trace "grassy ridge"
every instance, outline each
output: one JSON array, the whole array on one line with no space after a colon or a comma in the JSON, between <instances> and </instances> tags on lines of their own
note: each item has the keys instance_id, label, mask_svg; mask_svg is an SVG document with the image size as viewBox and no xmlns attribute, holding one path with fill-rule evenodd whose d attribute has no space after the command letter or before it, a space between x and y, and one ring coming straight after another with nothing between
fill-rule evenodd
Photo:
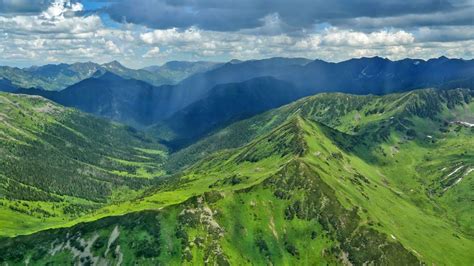
<instances>
[{"instance_id":1,"label":"grassy ridge","mask_svg":"<svg viewBox=\"0 0 474 266\"><path fill-rule=\"evenodd\" d=\"M145 264L170 263L199 264L205 261L221 264L305 264L316 261L322 264L362 263L389 264L414 264L423 263L469 265L474 261L470 252L474 247L472 211L472 182L474 162L472 128L457 121L474 122L471 92L466 90L437 91L423 90L403 94L380 97L331 94L314 96L235 124L170 157L166 164L168 169L184 168L169 179L127 200L101 206L96 210L71 221L44 224L48 227L70 227L0 241L0 249L6 250L1 259L19 265L28 259L41 264L79 261L136 263ZM140 148L139 151L155 154L161 153ZM74 226L77 222L89 222Z\"/></svg>"},{"instance_id":2,"label":"grassy ridge","mask_svg":"<svg viewBox=\"0 0 474 266\"><path fill-rule=\"evenodd\" d=\"M24 237L27 241L22 241L18 238L3 242L6 252L3 258L11 262L19 262L28 257L35 258L38 263L54 262L58 263L71 260L112 261L117 262L122 255L126 263L138 262L144 264L152 264L157 261L194 264L204 261L219 263L303 263L315 260L332 263L348 260L355 262L373 261L381 263L393 260L392 256L414 263L418 259L400 245L369 227L359 225L362 221L355 209L347 209L340 203L332 189L321 180L320 174L303 161L295 159L309 153L305 138L312 137L326 138L317 126L313 126L296 117L269 134L243 147L234 153L227 153L201 163L187 170L178 185L189 190L197 189L200 193L209 191L202 196L194 196L180 204L168 207L158 212L148 212L115 218L107 218L98 222L76 226L70 229L62 229L53 233L45 233ZM96 243L102 235L111 240L114 230L120 230L120 235L115 246L119 246L115 256L109 256L103 247L91 255L87 251L88 247L104 246ZM59 239L59 250L71 255L71 243L79 243L77 249L81 255L64 259L64 253L59 252L51 256L47 254L51 239ZM7 248L15 242L29 243L25 248L25 255L21 256ZM142 222L129 223L138 216L140 220L151 219L152 228L142 227ZM357 249L367 243L372 246L385 245L384 249L369 248L361 254ZM252 153L263 148L274 149L273 153ZM162 192L158 191L145 200L157 199ZM33 243L44 243L31 250ZM66 233L73 237L63 238ZM174 188L170 193L179 193ZM329 150L325 155L332 156Z\"/></svg>"}]
</instances>

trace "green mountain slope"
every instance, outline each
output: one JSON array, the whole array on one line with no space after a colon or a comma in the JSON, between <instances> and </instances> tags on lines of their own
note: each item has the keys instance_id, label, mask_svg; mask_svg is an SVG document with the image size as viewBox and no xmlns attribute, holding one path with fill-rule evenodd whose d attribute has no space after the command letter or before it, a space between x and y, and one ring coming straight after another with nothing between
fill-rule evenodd
<instances>
[{"instance_id":1,"label":"green mountain slope","mask_svg":"<svg viewBox=\"0 0 474 266\"><path fill-rule=\"evenodd\" d=\"M381 97L375 96L354 96L342 94L322 94L306 98L289 105L237 123L171 156L167 163L167 168L171 170L191 164L203 156L217 150L237 147L260 135L270 131L294 114L298 114L309 119L321 122L346 134L344 137L333 139L346 151L375 166L388 183L394 183L418 203L425 202L424 207L434 208L432 204L426 202L436 201L435 205L453 214L455 222L460 223L465 232L473 235L473 209L468 203L474 197L470 190L470 178L463 178L472 172L474 139L472 138L474 117L472 98L472 90L455 90L443 91L427 89L401 94L394 94ZM458 172L449 175L458 168Z\"/></svg>"},{"instance_id":2,"label":"green mountain slope","mask_svg":"<svg viewBox=\"0 0 474 266\"><path fill-rule=\"evenodd\" d=\"M264 111L284 105L304 96L304 93L289 83L277 80L271 77L261 77L238 83L223 84L212 88L205 98L196 102L177 112L170 117L162 121L148 129L149 132L166 141L167 146L171 148L178 149L183 146L191 144L211 132L217 130L235 122L255 115Z\"/></svg>"},{"instance_id":3,"label":"green mountain slope","mask_svg":"<svg viewBox=\"0 0 474 266\"><path fill-rule=\"evenodd\" d=\"M397 260L415 264L417 258L395 241L391 240L385 235L366 225L356 208L346 208L339 200L334 190L323 181L321 175L326 169L316 170L303 159L310 151L308 137L320 137L326 141L323 127L295 117L267 135L232 153L227 153L198 164L185 172L177 185L192 190L209 191L202 196L196 196L178 205L171 206L159 212L127 215L119 218L107 218L96 223L60 230L56 233L41 234L25 237L25 250L33 248L32 252L23 253L35 257L38 263L56 262L61 263L73 260L98 262L104 260L126 263L151 263L155 260L196 263L206 261L220 263L252 262L257 263L308 263L315 260L332 263L347 260L357 263L368 262L382 263ZM4 253L4 259L18 262L28 257L19 255L13 251ZM48 256L51 241L58 241L57 253ZM6 251L19 239L3 242ZM158 191L148 197L157 200L162 192ZM337 161L336 156L328 151L323 154ZM138 216L143 223L154 225L150 227L135 222ZM169 193L176 193L180 190L172 189ZM77 249L79 256L73 257ZM328 142L329 148L336 148ZM360 253L359 248L367 249ZM66 235L73 236L69 240Z\"/></svg>"},{"instance_id":4,"label":"green mountain slope","mask_svg":"<svg viewBox=\"0 0 474 266\"><path fill-rule=\"evenodd\" d=\"M127 79L134 79L144 81L156 86L173 83L173 80L159 73L155 73L142 69L137 70L128 68L116 61L114 61L104 64L99 64L91 62L81 62L70 64L49 64L41 66L34 66L22 69L13 67L4 66L0 66L0 78L9 80L16 86L20 88L41 88L45 90L58 91L66 88L81 81L93 77L96 73L110 72Z\"/></svg>"},{"instance_id":5,"label":"green mountain slope","mask_svg":"<svg viewBox=\"0 0 474 266\"><path fill-rule=\"evenodd\" d=\"M53 229L35 234L0 240L0 249L4 251L0 259L14 265L29 262L35 264L80 262L138 264L260 264L340 264L415 265L421 263L443 265L470 265L473 261L474 236L472 228L472 184L474 160L472 130L473 115L472 90L439 91L435 90L421 90L408 93L380 97L333 94L313 96L232 125L201 141L171 156L166 165L168 171L183 168L132 200L112 203L71 221L50 226L67 228Z\"/></svg>"},{"instance_id":6,"label":"green mountain slope","mask_svg":"<svg viewBox=\"0 0 474 266\"><path fill-rule=\"evenodd\" d=\"M1 234L11 234L19 229L28 231L33 228L45 228L39 221L43 220L63 222L67 218L74 218L99 207L113 200L119 200L122 193L132 193L149 186L153 183L153 177L162 175L161 165L165 157L165 151L161 146L141 133L127 127L107 122L55 104L40 97L21 95L13 95L2 93L0 97L0 216L2 227Z\"/></svg>"},{"instance_id":7,"label":"green mountain slope","mask_svg":"<svg viewBox=\"0 0 474 266\"><path fill-rule=\"evenodd\" d=\"M418 118L415 122L420 123L424 120L425 124L430 122L439 124L442 129L446 127L445 123L460 121L474 122L471 104L472 90L451 90L447 91L428 89L399 94L391 94L384 96L361 96L337 93L326 93L304 98L293 103L236 123L172 155L168 163L170 171L193 163L204 156L218 150L233 148L244 145L253 139L274 129L294 114L299 114L304 117L317 121L345 133L356 136L362 136L368 133L373 137L378 138L377 142L371 142L376 144L383 140L382 135L390 134L389 129L394 129L399 132L406 132L411 128L401 124L405 122L411 123L411 118ZM424 124L418 126L413 125L413 130L431 131L435 128L423 128Z\"/></svg>"},{"instance_id":8,"label":"green mountain slope","mask_svg":"<svg viewBox=\"0 0 474 266\"><path fill-rule=\"evenodd\" d=\"M47 88L49 86L47 80L36 77L35 75L23 69L18 68L14 67L2 66L0 69L0 78L11 81L15 86L24 88L37 87Z\"/></svg>"}]
</instances>

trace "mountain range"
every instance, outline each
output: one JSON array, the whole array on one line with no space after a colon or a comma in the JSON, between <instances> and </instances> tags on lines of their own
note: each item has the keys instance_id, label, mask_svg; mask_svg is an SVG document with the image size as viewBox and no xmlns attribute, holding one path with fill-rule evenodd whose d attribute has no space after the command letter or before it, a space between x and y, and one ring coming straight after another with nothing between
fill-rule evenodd
<instances>
[{"instance_id":1,"label":"mountain range","mask_svg":"<svg viewBox=\"0 0 474 266\"><path fill-rule=\"evenodd\" d=\"M222 65L223 64L218 62L200 61L193 62L185 61L170 61L160 66L156 65L143 68L145 70L165 76L170 79L171 79L173 84L177 83L190 76L197 73L209 71Z\"/></svg>"},{"instance_id":2,"label":"mountain range","mask_svg":"<svg viewBox=\"0 0 474 266\"><path fill-rule=\"evenodd\" d=\"M342 92L354 94L371 94L380 95L429 87L446 89L455 88L474 88L474 61L442 57L428 60L410 59L396 61L375 57L355 59L336 63L300 58L273 58L261 60L233 61L224 64L205 62L170 62L160 67L152 67L145 70L130 70L115 62L99 66L91 63L88 71L99 69L88 77L58 92L52 92L41 89L33 89L15 88L15 84L5 79L0 86L0 90L43 96L60 104L139 128L149 128L171 147L182 147L217 129L232 122L285 104L305 96L323 92ZM176 85L155 86L145 81L152 79L140 74L145 72L160 78L159 73L170 73L181 78L190 74ZM59 73L56 69L75 69L86 64L47 66L29 69L29 74L36 73L43 76L50 72ZM49 67L56 70L46 71Z\"/></svg>"},{"instance_id":3,"label":"mountain range","mask_svg":"<svg viewBox=\"0 0 474 266\"><path fill-rule=\"evenodd\" d=\"M246 109L241 118L231 120L223 114L211 120L224 124L217 126L207 135L176 151L158 142L155 131L144 132L64 107L41 97L0 93L1 142L0 177L3 181L0 190L1 262L11 265L28 264L201 264L206 263L223 265L242 264L354 264L398 265L441 264L469 265L474 259L471 251L474 247L472 192L474 157L474 134L473 89L422 89L384 95L359 95L330 92L302 98L282 106L281 97L266 90L261 96L250 88L266 87L281 91L295 86L285 81L266 77L243 82L218 85L208 91L217 100L249 97L252 108L237 103L229 109ZM175 114L187 121L199 121L190 114L197 111L196 117L211 115L207 110L191 106ZM267 107L272 109L259 114L253 105L264 95L270 97ZM198 124L180 130L202 132ZM204 97L206 106L224 107Z\"/></svg>"},{"instance_id":4,"label":"mountain range","mask_svg":"<svg viewBox=\"0 0 474 266\"><path fill-rule=\"evenodd\" d=\"M131 69L124 66L117 61L113 61L105 64L99 64L91 62L68 64L63 63L59 64L50 64L42 66L34 66L26 68L19 68L4 66L0 68L0 79L8 80L18 88L34 88L52 91L58 91L83 80L92 77L98 73L110 72L120 76L126 79L134 79L144 81L153 85L157 86L177 83L186 77L193 74L210 69L219 63L207 62L203 61L197 62L183 62L177 61L169 62L161 66L157 66L141 69Z\"/></svg>"},{"instance_id":5,"label":"mountain range","mask_svg":"<svg viewBox=\"0 0 474 266\"><path fill-rule=\"evenodd\" d=\"M376 57L355 59L337 63L299 58L278 58L220 63L175 61L139 70L128 69L116 61L106 64L85 63L50 65L20 69L1 67L0 95L0 265L62 265L71 263L80 265L233 264L307 265L314 263L337 265L471 265L474 259L471 251L474 247L473 187L474 167L474 61L441 57L428 60L408 59L396 61Z\"/></svg>"}]
</instances>

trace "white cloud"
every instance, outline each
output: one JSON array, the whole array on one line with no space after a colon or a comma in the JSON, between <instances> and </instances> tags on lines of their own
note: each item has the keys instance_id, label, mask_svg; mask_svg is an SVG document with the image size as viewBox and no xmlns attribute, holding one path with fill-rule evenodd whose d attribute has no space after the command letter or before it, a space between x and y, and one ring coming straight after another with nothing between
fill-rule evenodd
<instances>
[{"instance_id":1,"label":"white cloud","mask_svg":"<svg viewBox=\"0 0 474 266\"><path fill-rule=\"evenodd\" d=\"M176 43L185 42L198 42L201 38L201 31L195 28L191 28L184 31L179 31L175 28L170 29L162 30L154 30L154 31L141 34L140 36L143 41L148 44Z\"/></svg>"},{"instance_id":2,"label":"white cloud","mask_svg":"<svg viewBox=\"0 0 474 266\"><path fill-rule=\"evenodd\" d=\"M42 64L60 61L69 62L90 60L100 62L104 62L133 56L133 51L142 47L142 42L138 42L138 34L133 26L115 29L107 28L102 22L101 18L95 14L87 16L79 16L77 12L84 10L82 4L65 0L56 0L44 11L38 14L26 14L11 16L0 16L0 35L2 39L0 47L4 52L0 58L0 64L7 62L31 62L28 64Z\"/></svg>"},{"instance_id":3,"label":"white cloud","mask_svg":"<svg viewBox=\"0 0 474 266\"><path fill-rule=\"evenodd\" d=\"M351 31L347 30L339 30L336 28L332 28L327 30L326 34L323 34L322 43L327 45L344 46L353 46L357 47L364 46L387 46L408 44L413 43L415 39L412 34L401 30L400 31L392 32L385 30L374 32L368 33Z\"/></svg>"},{"instance_id":4,"label":"white cloud","mask_svg":"<svg viewBox=\"0 0 474 266\"><path fill-rule=\"evenodd\" d=\"M105 45L108 50L113 53L116 53L117 54L121 52L117 45L113 42L113 41L109 40L105 42Z\"/></svg>"},{"instance_id":5,"label":"white cloud","mask_svg":"<svg viewBox=\"0 0 474 266\"><path fill-rule=\"evenodd\" d=\"M0 15L0 64L22 63L26 65L53 62L95 61L100 63L116 59L130 66L139 67L171 60L216 60L223 61L235 58L244 60L278 56L319 58L330 61L339 61L354 57L377 55L394 59L409 57L429 58L442 55L472 58L474 53L474 44L472 27L447 26L438 28L422 27L412 31L397 29L375 29L370 32L357 31L325 25L312 30L302 30L288 35L284 29L286 26L276 14L265 17L263 26L252 30L244 30L233 32L203 30L195 27L181 30L175 28L159 30L154 30L132 24L123 24L118 28L110 28L105 25L99 16L95 14L84 16L80 15L84 8L80 3L63 0L57 0L43 12L34 14ZM440 42L447 34L458 37L457 41Z\"/></svg>"},{"instance_id":6,"label":"white cloud","mask_svg":"<svg viewBox=\"0 0 474 266\"><path fill-rule=\"evenodd\" d=\"M49 33L53 34L66 33L80 33L91 32L98 28L102 27L101 19L96 15L83 17L74 16L75 12L82 11L83 7L80 3L71 3L70 1L62 0L55 0L49 8L38 15L23 15L0 17L0 31L16 34L23 34L27 33L32 34L41 33L45 34Z\"/></svg>"},{"instance_id":7,"label":"white cloud","mask_svg":"<svg viewBox=\"0 0 474 266\"><path fill-rule=\"evenodd\" d=\"M152 58L157 56L160 52L160 48L158 47L154 47L152 48L143 55L144 58Z\"/></svg>"},{"instance_id":8,"label":"white cloud","mask_svg":"<svg viewBox=\"0 0 474 266\"><path fill-rule=\"evenodd\" d=\"M441 27L420 27L414 32L420 41L429 42L442 42L472 40L474 39L474 28L471 26L445 26Z\"/></svg>"},{"instance_id":9,"label":"white cloud","mask_svg":"<svg viewBox=\"0 0 474 266\"><path fill-rule=\"evenodd\" d=\"M140 38L145 44L153 46L158 44L161 48L166 50L173 49L173 53L181 53L190 54L196 57L210 57L229 56L246 59L274 56L293 56L316 57L332 53L334 58L370 54L374 47L387 47L387 54L401 53L404 46L413 44L416 38L410 33L403 31L389 31L385 30L368 33L343 30L332 27L316 33L291 36L286 34L268 35L259 35L249 34L248 31L233 33L205 31L193 28L181 32L176 29L156 30L141 34ZM388 49L390 47L398 47L394 48Z\"/></svg>"},{"instance_id":10,"label":"white cloud","mask_svg":"<svg viewBox=\"0 0 474 266\"><path fill-rule=\"evenodd\" d=\"M67 16L71 16L75 13L73 12L78 12L83 10L83 5L80 3L72 3L68 0L57 0L52 3L50 7L41 14L42 18L43 17L47 20L59 20L63 19Z\"/></svg>"}]
</instances>

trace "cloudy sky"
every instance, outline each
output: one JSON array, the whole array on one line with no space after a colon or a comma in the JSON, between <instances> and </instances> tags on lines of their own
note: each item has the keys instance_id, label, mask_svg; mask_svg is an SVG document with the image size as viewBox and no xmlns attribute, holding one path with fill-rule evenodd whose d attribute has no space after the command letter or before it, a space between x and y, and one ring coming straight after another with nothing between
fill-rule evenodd
<instances>
[{"instance_id":1,"label":"cloudy sky","mask_svg":"<svg viewBox=\"0 0 474 266\"><path fill-rule=\"evenodd\" d=\"M278 56L316 58L332 61L339 61L354 57L371 56L380 56L392 59L438 57L442 55L470 59L474 58L474 0L413 0L409 1L389 0L238 0L0 0L0 65L26 66L37 64L84 61L104 62L118 60L128 66L137 68L173 60L199 60L226 61L232 59L254 59Z\"/></svg>"}]
</instances>

